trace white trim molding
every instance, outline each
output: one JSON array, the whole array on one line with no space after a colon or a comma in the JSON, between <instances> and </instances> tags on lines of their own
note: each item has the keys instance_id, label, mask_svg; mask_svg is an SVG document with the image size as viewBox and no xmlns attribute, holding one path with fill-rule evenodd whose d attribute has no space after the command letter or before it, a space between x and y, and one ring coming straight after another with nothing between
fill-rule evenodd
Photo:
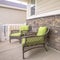
<instances>
[{"instance_id":1,"label":"white trim molding","mask_svg":"<svg viewBox=\"0 0 60 60\"><path fill-rule=\"evenodd\" d=\"M4 7L14 9L25 11L27 11L27 9L15 7L2 4L0 4L0 7Z\"/></svg>"},{"instance_id":2,"label":"white trim molding","mask_svg":"<svg viewBox=\"0 0 60 60\"><path fill-rule=\"evenodd\" d=\"M26 20L31 19L43 17L54 15L56 15L60 14L60 10L56 10L54 11L49 12L45 13L43 13L38 15L34 15L26 18L28 19Z\"/></svg>"}]
</instances>

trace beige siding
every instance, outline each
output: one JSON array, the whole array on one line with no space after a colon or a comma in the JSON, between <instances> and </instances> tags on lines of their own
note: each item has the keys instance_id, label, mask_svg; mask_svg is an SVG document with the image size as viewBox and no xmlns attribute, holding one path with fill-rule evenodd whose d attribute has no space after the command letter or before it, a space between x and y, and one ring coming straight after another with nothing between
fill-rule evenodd
<instances>
[{"instance_id":1,"label":"beige siding","mask_svg":"<svg viewBox=\"0 0 60 60\"><path fill-rule=\"evenodd\" d=\"M15 9L10 8L0 7L0 24L22 24L26 22L26 11L25 10Z\"/></svg>"},{"instance_id":2,"label":"beige siding","mask_svg":"<svg viewBox=\"0 0 60 60\"><path fill-rule=\"evenodd\" d=\"M36 15L40 15L39 14L48 12L58 10L60 9L60 0L35 0L36 2L35 1L36 5Z\"/></svg>"}]
</instances>

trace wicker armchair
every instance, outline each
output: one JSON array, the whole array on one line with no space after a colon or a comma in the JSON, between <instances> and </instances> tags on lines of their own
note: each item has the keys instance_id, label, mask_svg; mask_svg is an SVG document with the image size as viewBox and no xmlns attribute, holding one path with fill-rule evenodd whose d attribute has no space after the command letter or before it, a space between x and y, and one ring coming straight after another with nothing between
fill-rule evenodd
<instances>
[{"instance_id":1,"label":"wicker armchair","mask_svg":"<svg viewBox=\"0 0 60 60\"><path fill-rule=\"evenodd\" d=\"M22 43L23 55L23 60L24 58L24 54L25 52L34 48L39 47L42 45L45 49L47 52L47 43L48 37L47 39L49 30L47 27L39 27L38 31L36 35L24 36L23 40L22 38ZM27 48L28 48L28 49L27 50Z\"/></svg>"},{"instance_id":2,"label":"wicker armchair","mask_svg":"<svg viewBox=\"0 0 60 60\"><path fill-rule=\"evenodd\" d=\"M11 30L11 32L9 36L10 37L9 41L11 44L11 40L14 39L18 39L20 42L21 44L21 37L26 33L29 31L29 26L27 25L22 25L24 26L20 26L19 30Z\"/></svg>"}]
</instances>

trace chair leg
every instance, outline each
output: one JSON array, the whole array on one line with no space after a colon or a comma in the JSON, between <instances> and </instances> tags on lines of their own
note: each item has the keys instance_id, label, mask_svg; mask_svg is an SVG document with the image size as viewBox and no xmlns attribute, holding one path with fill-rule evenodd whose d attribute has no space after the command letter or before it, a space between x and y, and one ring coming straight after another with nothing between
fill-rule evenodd
<instances>
[{"instance_id":1,"label":"chair leg","mask_svg":"<svg viewBox=\"0 0 60 60\"><path fill-rule=\"evenodd\" d=\"M44 42L44 47L46 51L48 51L47 46L46 42L45 44Z\"/></svg>"},{"instance_id":2,"label":"chair leg","mask_svg":"<svg viewBox=\"0 0 60 60\"><path fill-rule=\"evenodd\" d=\"M10 44L11 42L11 37L9 40Z\"/></svg>"},{"instance_id":3,"label":"chair leg","mask_svg":"<svg viewBox=\"0 0 60 60\"><path fill-rule=\"evenodd\" d=\"M21 44L21 37L19 37L19 40Z\"/></svg>"},{"instance_id":4,"label":"chair leg","mask_svg":"<svg viewBox=\"0 0 60 60\"><path fill-rule=\"evenodd\" d=\"M23 60L24 58L24 47L22 48L23 52Z\"/></svg>"}]
</instances>

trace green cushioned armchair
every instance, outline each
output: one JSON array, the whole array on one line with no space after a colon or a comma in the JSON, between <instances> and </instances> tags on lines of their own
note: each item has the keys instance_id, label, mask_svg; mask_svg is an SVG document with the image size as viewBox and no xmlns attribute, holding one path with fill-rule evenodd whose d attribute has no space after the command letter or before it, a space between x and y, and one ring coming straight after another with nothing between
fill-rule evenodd
<instances>
[{"instance_id":1,"label":"green cushioned armchair","mask_svg":"<svg viewBox=\"0 0 60 60\"><path fill-rule=\"evenodd\" d=\"M46 43L47 43L47 36L48 36L49 29L46 27L44 26L44 27L39 27L36 35L33 35L32 36L30 35L30 36L26 36L22 39L23 57L24 58L24 52L25 52L32 49L32 48L35 48L38 47L42 45L47 50L47 48L46 48ZM26 49L27 46L29 49ZM29 47L30 47L30 48Z\"/></svg>"},{"instance_id":2,"label":"green cushioned armchair","mask_svg":"<svg viewBox=\"0 0 60 60\"><path fill-rule=\"evenodd\" d=\"M9 40L11 44L11 39L19 39L20 43L21 41L21 37L26 33L29 31L29 26L27 25L23 25L19 27L19 30L11 30L10 37L9 35L10 39Z\"/></svg>"}]
</instances>

